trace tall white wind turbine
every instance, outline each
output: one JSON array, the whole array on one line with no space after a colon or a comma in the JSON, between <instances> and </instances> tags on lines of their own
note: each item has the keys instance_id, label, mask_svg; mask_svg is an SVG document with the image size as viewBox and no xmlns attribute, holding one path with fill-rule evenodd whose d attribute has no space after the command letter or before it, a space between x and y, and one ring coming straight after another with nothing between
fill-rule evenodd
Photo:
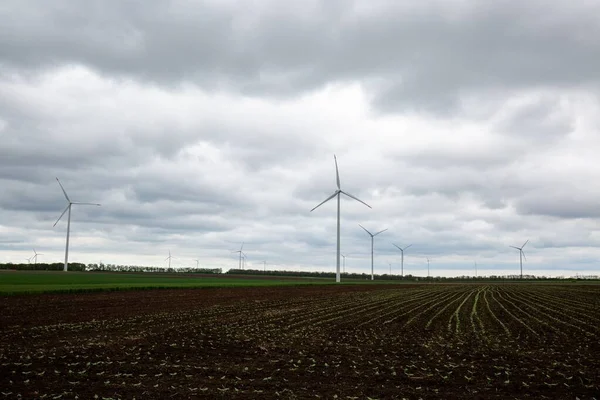
<instances>
[{"instance_id":1,"label":"tall white wind turbine","mask_svg":"<svg viewBox=\"0 0 600 400\"><path fill-rule=\"evenodd\" d=\"M403 248L402 248L397 245L392 243L393 245L401 251L401 277L405 276L404 275L403 269L404 261L404 251L412 246L412 244L409 245Z\"/></svg>"},{"instance_id":2,"label":"tall white wind turbine","mask_svg":"<svg viewBox=\"0 0 600 400\"><path fill-rule=\"evenodd\" d=\"M338 284L341 280L340 275L340 201L341 193L365 205L370 208L372 208L371 206L354 196L342 190L341 189L337 159L334 154L334 160L336 168L336 176L337 190L330 196L322 202L309 211L311 212L323 204L327 202L337 196L337 241L336 264L336 281Z\"/></svg>"},{"instance_id":3,"label":"tall white wind turbine","mask_svg":"<svg viewBox=\"0 0 600 400\"><path fill-rule=\"evenodd\" d=\"M522 267L523 259L524 257L526 261L525 252L524 254L523 249L528 242L530 240L528 240L520 247L512 246L508 246L510 247L519 250L520 258L520 279L524 278L523 277L523 271Z\"/></svg>"},{"instance_id":4,"label":"tall white wind turbine","mask_svg":"<svg viewBox=\"0 0 600 400\"><path fill-rule=\"evenodd\" d=\"M385 229L374 234L373 234L361 225L359 223L359 226L369 234L371 238L371 280L374 280L374 237L388 230L388 228Z\"/></svg>"},{"instance_id":5,"label":"tall white wind turbine","mask_svg":"<svg viewBox=\"0 0 600 400\"><path fill-rule=\"evenodd\" d=\"M90 205L99 206L101 205L96 203L76 202L72 202L68 196L64 188L60 182L58 178L56 179L61 188L68 203L66 208L54 224L53 227L57 224L66 212L68 211L67 233L66 237L65 260L63 272L68 270L68 263L69 241L70 231L71 211L72 205Z\"/></svg>"}]
</instances>

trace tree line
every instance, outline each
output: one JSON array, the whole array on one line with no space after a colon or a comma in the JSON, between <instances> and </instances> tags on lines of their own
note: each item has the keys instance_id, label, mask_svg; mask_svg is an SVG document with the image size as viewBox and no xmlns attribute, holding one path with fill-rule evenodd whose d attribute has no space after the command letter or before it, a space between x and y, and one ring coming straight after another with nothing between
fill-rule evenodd
<instances>
[{"instance_id":1,"label":"tree line","mask_svg":"<svg viewBox=\"0 0 600 400\"><path fill-rule=\"evenodd\" d=\"M142 272L165 273L208 274L223 274L222 268L206 268L184 267L174 268L96 263L87 264L79 263L69 263L68 267L69 271L108 272ZM374 280L387 280L421 282L462 282L493 281L516 281L521 280L520 275L492 275L475 277L466 275L454 277L425 277L409 275L398 275L383 274L374 276ZM252 275L292 277L325 278L335 278L336 274L332 272L321 272L273 270L231 269L224 274L235 275ZM11 270L32 271L36 270L57 271L63 271L64 263L0 263L0 270ZM558 277L553 277L530 275L523 275L522 280L537 281L591 280L597 280L599 276ZM370 280L372 275L364 273L342 273L341 275L344 279L361 280Z\"/></svg>"},{"instance_id":2,"label":"tree line","mask_svg":"<svg viewBox=\"0 0 600 400\"><path fill-rule=\"evenodd\" d=\"M98 263L87 264L77 263L68 263L68 271L108 272L143 272L166 273L185 273L208 274L222 274L222 268L175 268L155 267L128 265L122 265ZM64 263L22 263L18 264L8 263L4 263L0 265L0 270L10 270L31 271L35 270L62 271L64 267Z\"/></svg>"}]
</instances>

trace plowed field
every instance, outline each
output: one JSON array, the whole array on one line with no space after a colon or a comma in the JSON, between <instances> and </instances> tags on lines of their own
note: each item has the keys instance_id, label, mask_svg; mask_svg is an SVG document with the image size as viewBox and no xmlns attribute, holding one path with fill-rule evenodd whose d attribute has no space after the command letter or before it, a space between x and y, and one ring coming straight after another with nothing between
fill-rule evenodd
<instances>
[{"instance_id":1,"label":"plowed field","mask_svg":"<svg viewBox=\"0 0 600 400\"><path fill-rule=\"evenodd\" d=\"M178 398L315 398L366 399L436 398L443 399L556 398L575 399L598 398L600 391L600 286L514 284L510 285L424 285L174 290L0 297L0 398L86 399L117 398L159 399Z\"/></svg>"}]
</instances>

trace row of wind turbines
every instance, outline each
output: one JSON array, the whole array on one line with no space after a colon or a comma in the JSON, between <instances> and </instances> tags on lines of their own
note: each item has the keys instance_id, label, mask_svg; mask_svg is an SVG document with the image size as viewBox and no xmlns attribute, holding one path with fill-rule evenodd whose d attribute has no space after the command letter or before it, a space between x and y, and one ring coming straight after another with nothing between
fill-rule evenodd
<instances>
[{"instance_id":1,"label":"row of wind turbines","mask_svg":"<svg viewBox=\"0 0 600 400\"><path fill-rule=\"evenodd\" d=\"M341 189L341 188L337 158L334 154L334 159L336 171L336 178L337 190L331 195L312 209L309 211L311 212L334 198L337 200L337 241L336 264L336 282L341 282L340 265L340 256L343 256L340 252L341 247L340 238L340 210L341 196L342 194L363 204L371 209L372 207L358 198ZM374 237L388 230L387 228L376 233L372 233L360 224L359 225L371 238L371 280L374 280ZM509 246L518 250L519 250L520 257L521 279L523 275L522 266L522 261L525 256L523 249L529 240L527 240L521 247ZM401 251L401 262L402 268L401 273L404 277L404 251L413 245L412 244L402 248L394 244L392 244ZM427 256L428 276L429 276L430 259ZM344 258L344 265L345 263L345 255Z\"/></svg>"},{"instance_id":2,"label":"row of wind turbines","mask_svg":"<svg viewBox=\"0 0 600 400\"><path fill-rule=\"evenodd\" d=\"M340 253L340 206L342 194L350 198L359 202L372 209L370 205L349 193L341 189L337 158L334 154L334 159L336 171L336 180L337 188L334 193L309 211L312 212L335 197L337 201L337 240L336 263L336 282L341 282L340 265L340 256L344 256L344 268L345 266L345 256ZM68 270L69 245L71 216L71 210L73 205L102 206L98 203L80 202L75 202L70 199L66 191L57 176L56 179L64 195L67 202L67 206L54 224L54 228L67 212L67 230L66 235L65 258L63 272ZM363 226L358 224L371 238L371 280L374 280L374 238L380 234L388 230L387 228L373 234ZM239 269L243 268L243 261L245 262L246 256L243 250L244 243L242 242L240 249L231 253L239 253ZM401 253L401 273L404 277L404 251L413 245L411 244L403 248L395 244L393 244ZM519 251L520 259L521 277L522 279L522 263L525 256L523 249L529 241L528 239L521 247L509 246ZM34 248L34 255L28 259L29 263L33 259L37 263L37 257L42 253L37 253ZM169 256L165 259L170 269L172 256L169 249ZM429 277L429 267L430 259L427 258ZM262 261L265 268L266 270L266 261ZM196 259L197 267L200 261Z\"/></svg>"}]
</instances>

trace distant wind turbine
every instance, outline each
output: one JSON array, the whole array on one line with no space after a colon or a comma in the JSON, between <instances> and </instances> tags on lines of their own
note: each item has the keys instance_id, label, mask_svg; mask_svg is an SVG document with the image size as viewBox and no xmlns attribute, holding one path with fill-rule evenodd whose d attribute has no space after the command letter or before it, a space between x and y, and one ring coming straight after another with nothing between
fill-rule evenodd
<instances>
[{"instance_id":1,"label":"distant wind turbine","mask_svg":"<svg viewBox=\"0 0 600 400\"><path fill-rule=\"evenodd\" d=\"M430 260L427 256L426 260L427 258L427 268L428 272L427 276L429 280L430 274Z\"/></svg>"},{"instance_id":2,"label":"distant wind turbine","mask_svg":"<svg viewBox=\"0 0 600 400\"><path fill-rule=\"evenodd\" d=\"M234 253L239 253L239 268L240 270L243 269L242 263L242 259L243 255L245 258L245 255L242 250L244 245L244 242L242 242L240 249L241 250L233 251L231 252Z\"/></svg>"},{"instance_id":3,"label":"distant wind turbine","mask_svg":"<svg viewBox=\"0 0 600 400\"><path fill-rule=\"evenodd\" d=\"M477 261L474 261L475 271L475 277L477 278L478 275L477 270Z\"/></svg>"},{"instance_id":4,"label":"distant wind turbine","mask_svg":"<svg viewBox=\"0 0 600 400\"><path fill-rule=\"evenodd\" d=\"M34 253L34 255L30 258L34 260L34 264L37 264L37 258L39 255L43 255L43 253L37 253L35 249L33 249Z\"/></svg>"},{"instance_id":5,"label":"distant wind turbine","mask_svg":"<svg viewBox=\"0 0 600 400\"><path fill-rule=\"evenodd\" d=\"M336 169L336 176L337 190L329 197L312 209L310 210L311 212L323 204L327 202L337 196L337 241L336 264L336 282L341 282L340 273L340 201L341 193L365 205L370 208L372 208L371 206L354 196L346 192L341 190L340 180L339 173L336 156L334 154L334 158Z\"/></svg>"},{"instance_id":6,"label":"distant wind turbine","mask_svg":"<svg viewBox=\"0 0 600 400\"><path fill-rule=\"evenodd\" d=\"M346 255L342 254L340 254L343 259L343 273L345 273L345 263Z\"/></svg>"},{"instance_id":7,"label":"distant wind turbine","mask_svg":"<svg viewBox=\"0 0 600 400\"><path fill-rule=\"evenodd\" d=\"M523 250L523 249L528 242L530 240L528 240L520 247L512 246L508 246L510 247L519 250L520 258L520 279L523 279L523 267L522 269L523 257L526 260L525 254Z\"/></svg>"},{"instance_id":8,"label":"distant wind turbine","mask_svg":"<svg viewBox=\"0 0 600 400\"><path fill-rule=\"evenodd\" d=\"M263 262L263 267L264 267L263 271L266 272L266 261L265 260L261 261Z\"/></svg>"},{"instance_id":9,"label":"distant wind turbine","mask_svg":"<svg viewBox=\"0 0 600 400\"><path fill-rule=\"evenodd\" d=\"M70 231L71 211L72 205L76 204L77 205L92 205L99 206L101 205L96 203L76 202L72 202L68 196L64 188L60 182L58 178L56 179L61 188L68 203L67 207L65 209L58 219L54 224L53 227L57 224L66 212L68 211L67 233L66 237L65 260L63 272L68 270L68 263L69 241Z\"/></svg>"},{"instance_id":10,"label":"distant wind turbine","mask_svg":"<svg viewBox=\"0 0 600 400\"><path fill-rule=\"evenodd\" d=\"M388 228L385 229L374 234L373 234L361 225L359 223L359 226L369 234L371 238L371 280L374 280L374 237L388 230Z\"/></svg>"},{"instance_id":11,"label":"distant wind turbine","mask_svg":"<svg viewBox=\"0 0 600 400\"><path fill-rule=\"evenodd\" d=\"M196 263L197 263L196 268L200 267L199 266L199 259L195 259Z\"/></svg>"},{"instance_id":12,"label":"distant wind turbine","mask_svg":"<svg viewBox=\"0 0 600 400\"><path fill-rule=\"evenodd\" d=\"M169 251L169 256L164 260L167 261L168 259L168 268L171 268L171 260L172 258L170 250Z\"/></svg>"},{"instance_id":13,"label":"distant wind turbine","mask_svg":"<svg viewBox=\"0 0 600 400\"><path fill-rule=\"evenodd\" d=\"M412 244L409 245L403 248L397 245L392 243L393 245L401 251L401 275L403 278L404 274L403 270L404 262L404 251L412 246Z\"/></svg>"}]
</instances>

